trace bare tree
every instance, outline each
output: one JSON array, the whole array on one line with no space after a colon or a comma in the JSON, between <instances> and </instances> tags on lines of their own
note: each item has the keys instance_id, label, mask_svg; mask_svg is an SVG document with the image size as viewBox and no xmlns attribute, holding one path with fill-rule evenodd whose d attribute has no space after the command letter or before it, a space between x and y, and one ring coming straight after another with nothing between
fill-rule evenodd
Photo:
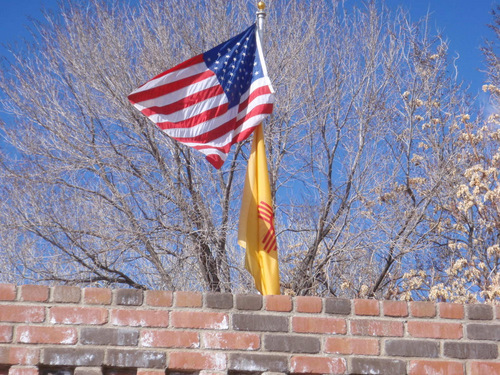
<instances>
[{"instance_id":1,"label":"bare tree","mask_svg":"<svg viewBox=\"0 0 500 375\"><path fill-rule=\"evenodd\" d=\"M402 11L394 15L379 11L372 3L364 9L332 18L322 27L315 25L317 40L325 41L312 54L316 61L307 65L305 81L308 89L302 96L303 115L293 117L306 131L296 150L287 149L294 171L287 170L283 179L288 180L293 172L294 193L291 198L285 237L292 251L285 256L290 265L285 278L296 294L318 293L326 295L374 296L390 298L401 294L398 286L405 269L420 262L421 267L427 267L426 261L434 257L429 252L433 239L431 230L434 202L445 191L453 176L456 149L455 141L460 137L454 116L461 113L467 104L459 85L448 76L447 45L440 37L429 37L427 20L413 25ZM324 44L333 47L321 53ZM343 30L333 34L330 30Z\"/></svg>"},{"instance_id":2,"label":"bare tree","mask_svg":"<svg viewBox=\"0 0 500 375\"><path fill-rule=\"evenodd\" d=\"M49 282L127 285L132 287L224 291L252 291L252 284L243 268L243 253L235 244L240 197L249 143L237 144L221 170L214 170L200 154L170 140L131 107L126 98L133 89L156 74L231 37L253 21L254 8L245 1L198 1L195 7L180 7L170 1L144 0L136 7L96 0L84 4L77 2L61 3L61 12L36 26L35 44L14 52L0 73L1 107L12 116L2 126L6 141L1 159L0 260L2 280L43 280ZM297 294L398 297L404 273L418 264L426 268L434 256L429 254L437 221L433 206L453 183L457 117L468 107L461 88L447 72L446 42L430 34L425 21L414 25L404 12L392 13L373 2L358 9L348 9L336 2L269 1L264 45L270 76L277 94L277 105L265 128L276 217L283 287Z\"/></svg>"},{"instance_id":3,"label":"bare tree","mask_svg":"<svg viewBox=\"0 0 500 375\"><path fill-rule=\"evenodd\" d=\"M432 253L437 257L433 268L423 271L411 271L407 273L403 284L405 296L419 295L436 300L458 302L472 302L483 301L491 303L498 303L500 296L500 244L499 230L500 226L499 185L500 136L498 126L500 122L499 107L499 63L497 54L499 35L499 14L493 10L494 23L491 27L495 33L496 40L487 42L482 49L486 58L487 83L482 88L490 94L490 102L487 107L472 115L465 111L454 118L462 126L454 125L460 135L456 142L457 151L454 158L452 169L454 177L446 187L447 194L441 194L434 206L435 212L435 224L432 229L435 234Z\"/></svg>"},{"instance_id":4,"label":"bare tree","mask_svg":"<svg viewBox=\"0 0 500 375\"><path fill-rule=\"evenodd\" d=\"M495 38L492 40L487 40L485 44L481 49L485 57L487 78L489 86L485 87L490 93L492 102L497 113L500 106L500 92L497 87L500 87L500 61L499 52L500 30L500 6L497 5L496 9L492 9L493 23L488 27L493 31Z\"/></svg>"}]
</instances>

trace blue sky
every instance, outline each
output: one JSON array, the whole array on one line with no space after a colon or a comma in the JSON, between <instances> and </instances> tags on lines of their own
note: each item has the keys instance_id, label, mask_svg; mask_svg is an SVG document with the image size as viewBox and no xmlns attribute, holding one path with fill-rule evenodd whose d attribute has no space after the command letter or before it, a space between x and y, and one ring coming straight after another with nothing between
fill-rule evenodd
<instances>
[{"instance_id":1,"label":"blue sky","mask_svg":"<svg viewBox=\"0 0 500 375\"><path fill-rule=\"evenodd\" d=\"M457 62L459 78L471 84L471 94L476 93L480 90L485 78L480 70L484 69L482 52L478 49L484 42L485 38L493 39L493 34L487 25L493 22L490 12L496 5L500 5L500 0L386 0L386 4L392 9L400 5L409 10L413 20L419 19L429 13L431 17L431 26L440 32L449 43L449 52L453 57L459 56Z\"/></svg>"},{"instance_id":2,"label":"blue sky","mask_svg":"<svg viewBox=\"0 0 500 375\"><path fill-rule=\"evenodd\" d=\"M431 16L431 25L441 32L449 42L451 55L459 57L457 64L460 79L471 83L471 93L475 95L480 89L484 80L484 75L478 71L482 68L483 59L479 48L485 37L493 38L486 24L491 23L492 19L489 12L495 5L500 4L500 0L386 0L386 4L391 8L395 8L400 5L409 10L412 17L415 21L429 12ZM41 18L40 8L45 7L57 11L57 0L0 0L0 44L13 43L29 36L26 29L30 22L30 18ZM345 0L352 4L361 4L362 0ZM6 55L6 50L0 46L0 55Z\"/></svg>"}]
</instances>

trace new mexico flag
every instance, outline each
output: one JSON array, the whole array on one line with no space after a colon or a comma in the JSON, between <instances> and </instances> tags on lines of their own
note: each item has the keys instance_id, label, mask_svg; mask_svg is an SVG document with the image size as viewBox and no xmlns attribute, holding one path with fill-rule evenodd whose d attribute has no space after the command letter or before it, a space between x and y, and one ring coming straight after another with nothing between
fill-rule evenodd
<instances>
[{"instance_id":1,"label":"new mexico flag","mask_svg":"<svg viewBox=\"0 0 500 375\"><path fill-rule=\"evenodd\" d=\"M240 214L238 244L246 249L245 264L246 269L252 274L256 287L263 295L280 294L280 285L276 238L274 226L274 215L270 187L262 124L255 129L251 152L248 163Z\"/></svg>"}]
</instances>

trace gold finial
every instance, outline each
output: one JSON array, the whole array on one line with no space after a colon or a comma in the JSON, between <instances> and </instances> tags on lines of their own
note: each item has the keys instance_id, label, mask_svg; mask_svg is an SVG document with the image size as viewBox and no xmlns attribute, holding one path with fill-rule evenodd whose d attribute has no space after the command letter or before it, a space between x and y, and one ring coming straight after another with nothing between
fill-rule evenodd
<instances>
[{"instance_id":1,"label":"gold finial","mask_svg":"<svg viewBox=\"0 0 500 375\"><path fill-rule=\"evenodd\" d=\"M261 11L263 11L264 10L266 5L265 4L263 1L259 1L257 5L258 9Z\"/></svg>"}]
</instances>

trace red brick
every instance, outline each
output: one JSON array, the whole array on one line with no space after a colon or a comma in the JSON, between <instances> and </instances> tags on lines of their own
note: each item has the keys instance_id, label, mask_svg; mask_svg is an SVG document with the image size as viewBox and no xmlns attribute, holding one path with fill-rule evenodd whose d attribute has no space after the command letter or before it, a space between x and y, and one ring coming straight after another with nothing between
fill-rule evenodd
<instances>
[{"instance_id":1,"label":"red brick","mask_svg":"<svg viewBox=\"0 0 500 375\"><path fill-rule=\"evenodd\" d=\"M26 347L10 347L10 356L13 363L21 365L36 365L39 363L40 353L40 349L36 348Z\"/></svg>"},{"instance_id":2,"label":"red brick","mask_svg":"<svg viewBox=\"0 0 500 375\"><path fill-rule=\"evenodd\" d=\"M23 346L11 346L7 347L0 347L0 363L4 364L17 365L35 365L39 363L39 356L40 352L39 349Z\"/></svg>"},{"instance_id":3,"label":"red brick","mask_svg":"<svg viewBox=\"0 0 500 375\"><path fill-rule=\"evenodd\" d=\"M10 346L0 346L0 368L3 368L3 365L10 364L9 356L10 352Z\"/></svg>"},{"instance_id":4,"label":"red brick","mask_svg":"<svg viewBox=\"0 0 500 375\"><path fill-rule=\"evenodd\" d=\"M50 309L50 322L53 324L84 324L101 325L106 323L108 318L108 309L97 307L77 307L59 306L55 306Z\"/></svg>"},{"instance_id":5,"label":"red brick","mask_svg":"<svg viewBox=\"0 0 500 375\"><path fill-rule=\"evenodd\" d=\"M296 356L292 356L290 363L290 372L295 373L318 374L344 374L346 370L346 366L345 359L340 358L320 357Z\"/></svg>"},{"instance_id":6,"label":"red brick","mask_svg":"<svg viewBox=\"0 0 500 375\"><path fill-rule=\"evenodd\" d=\"M260 347L260 338L259 334L249 333L221 332L207 332L203 334L203 347L209 349L238 350L258 350Z\"/></svg>"},{"instance_id":7,"label":"red brick","mask_svg":"<svg viewBox=\"0 0 500 375\"><path fill-rule=\"evenodd\" d=\"M430 338L443 339L458 339L462 338L463 334L463 329L461 323L445 323L433 322L413 321L409 321L407 326L409 334L414 337Z\"/></svg>"},{"instance_id":8,"label":"red brick","mask_svg":"<svg viewBox=\"0 0 500 375\"><path fill-rule=\"evenodd\" d=\"M346 334L347 330L346 319L324 317L326 318L312 317L292 317L292 328L294 332L303 333L313 333L336 334Z\"/></svg>"},{"instance_id":9,"label":"red brick","mask_svg":"<svg viewBox=\"0 0 500 375\"><path fill-rule=\"evenodd\" d=\"M156 347L179 348L199 348L200 345L199 334L193 331L151 330L142 330L141 335L140 342L143 347Z\"/></svg>"},{"instance_id":10,"label":"red brick","mask_svg":"<svg viewBox=\"0 0 500 375\"><path fill-rule=\"evenodd\" d=\"M81 289L78 287L60 285L54 287L52 293L52 301L59 303L79 303L81 296Z\"/></svg>"},{"instance_id":11,"label":"red brick","mask_svg":"<svg viewBox=\"0 0 500 375\"><path fill-rule=\"evenodd\" d=\"M136 375L165 375L165 370L161 369L137 369ZM110 374L105 374L108 375Z\"/></svg>"},{"instance_id":12,"label":"red brick","mask_svg":"<svg viewBox=\"0 0 500 375\"><path fill-rule=\"evenodd\" d=\"M223 353L210 353L188 352L172 352L169 356L169 361L168 370L225 370L227 361L226 355Z\"/></svg>"},{"instance_id":13,"label":"red brick","mask_svg":"<svg viewBox=\"0 0 500 375\"><path fill-rule=\"evenodd\" d=\"M441 318L450 319L463 319L464 317L464 307L462 304L448 303L439 303L438 305L439 309L439 313Z\"/></svg>"},{"instance_id":14,"label":"red brick","mask_svg":"<svg viewBox=\"0 0 500 375\"><path fill-rule=\"evenodd\" d=\"M203 297L201 293L193 292L175 292L175 306L178 307L192 307L190 308L202 307L202 297Z\"/></svg>"},{"instance_id":15,"label":"red brick","mask_svg":"<svg viewBox=\"0 0 500 375\"><path fill-rule=\"evenodd\" d=\"M151 291L151 290L145 292L146 304L150 306L161 307L170 307L172 306L173 294L171 291Z\"/></svg>"},{"instance_id":16,"label":"red brick","mask_svg":"<svg viewBox=\"0 0 500 375\"><path fill-rule=\"evenodd\" d=\"M11 375L38 375L39 373L38 368L36 367L13 366L12 366L9 370L8 374Z\"/></svg>"},{"instance_id":17,"label":"red brick","mask_svg":"<svg viewBox=\"0 0 500 375\"><path fill-rule=\"evenodd\" d=\"M369 319L371 320L355 320L351 321L351 332L353 335L370 336L390 336L394 337L399 336L403 336L403 322L375 320Z\"/></svg>"},{"instance_id":18,"label":"red brick","mask_svg":"<svg viewBox=\"0 0 500 375\"><path fill-rule=\"evenodd\" d=\"M0 347L0 364L5 365L34 365L38 363L40 352L38 349L26 347L16 346L6 346Z\"/></svg>"},{"instance_id":19,"label":"red brick","mask_svg":"<svg viewBox=\"0 0 500 375\"><path fill-rule=\"evenodd\" d=\"M410 302L410 310L411 316L421 318L428 318L435 317L436 315L436 306L434 302L418 301L416 302Z\"/></svg>"},{"instance_id":20,"label":"red brick","mask_svg":"<svg viewBox=\"0 0 500 375\"><path fill-rule=\"evenodd\" d=\"M400 317L407 317L408 315L408 305L406 302L400 301L383 301L383 312L385 316Z\"/></svg>"},{"instance_id":21,"label":"red brick","mask_svg":"<svg viewBox=\"0 0 500 375\"><path fill-rule=\"evenodd\" d=\"M409 371L409 375L463 375L464 373L463 364L459 362L445 361L418 360L414 360L410 362ZM485 372L483 374L489 374L491 373Z\"/></svg>"},{"instance_id":22,"label":"red brick","mask_svg":"<svg viewBox=\"0 0 500 375\"><path fill-rule=\"evenodd\" d=\"M20 288L20 297L21 301L40 302L44 302L48 301L49 295L49 287L41 285L22 285Z\"/></svg>"},{"instance_id":23,"label":"red brick","mask_svg":"<svg viewBox=\"0 0 500 375\"><path fill-rule=\"evenodd\" d=\"M291 296L285 295L269 295L264 297L265 304L265 308L267 311L271 311L288 312L292 311L292 301Z\"/></svg>"},{"instance_id":24,"label":"red brick","mask_svg":"<svg viewBox=\"0 0 500 375\"><path fill-rule=\"evenodd\" d=\"M320 313L322 310L322 300L320 297L308 296L300 296L295 298L295 311L302 313Z\"/></svg>"},{"instance_id":25,"label":"red brick","mask_svg":"<svg viewBox=\"0 0 500 375\"><path fill-rule=\"evenodd\" d=\"M45 308L41 306L12 305L3 306L0 310L0 321L7 322L15 322L19 323L23 322L28 323L42 323L45 319Z\"/></svg>"},{"instance_id":26,"label":"red brick","mask_svg":"<svg viewBox=\"0 0 500 375\"><path fill-rule=\"evenodd\" d=\"M360 338L338 337L327 337L325 344L325 352L329 353L349 355L353 354L356 355L372 355L377 356L380 352L379 339Z\"/></svg>"},{"instance_id":27,"label":"red brick","mask_svg":"<svg viewBox=\"0 0 500 375\"><path fill-rule=\"evenodd\" d=\"M228 317L226 313L204 312L182 311L172 311L171 316L171 323L173 327L180 328L207 329L228 329Z\"/></svg>"},{"instance_id":28,"label":"red brick","mask_svg":"<svg viewBox=\"0 0 500 375\"><path fill-rule=\"evenodd\" d=\"M110 323L117 326L130 326L135 327L139 326L144 327L167 327L169 323L169 311L143 310L116 309L111 311L110 319Z\"/></svg>"},{"instance_id":29,"label":"red brick","mask_svg":"<svg viewBox=\"0 0 500 375\"><path fill-rule=\"evenodd\" d=\"M378 316L380 313L379 302L378 300L360 299L355 299L354 302L354 312L356 315L371 316Z\"/></svg>"},{"instance_id":30,"label":"red brick","mask_svg":"<svg viewBox=\"0 0 500 375\"><path fill-rule=\"evenodd\" d=\"M472 362L471 367L471 374L469 375L500 375L500 362L496 361L494 362Z\"/></svg>"},{"instance_id":31,"label":"red brick","mask_svg":"<svg viewBox=\"0 0 500 375\"><path fill-rule=\"evenodd\" d=\"M0 325L0 343L9 343L12 341L13 331L13 326L7 325Z\"/></svg>"},{"instance_id":32,"label":"red brick","mask_svg":"<svg viewBox=\"0 0 500 375\"><path fill-rule=\"evenodd\" d=\"M112 300L112 293L111 289L105 288L85 288L83 292L84 292L83 302L86 304L99 305L110 305Z\"/></svg>"},{"instance_id":33,"label":"red brick","mask_svg":"<svg viewBox=\"0 0 500 375\"><path fill-rule=\"evenodd\" d=\"M77 341L77 332L75 328L71 327L38 326L21 326L17 328L17 341L21 343L38 344L75 344Z\"/></svg>"},{"instance_id":34,"label":"red brick","mask_svg":"<svg viewBox=\"0 0 500 375\"><path fill-rule=\"evenodd\" d=\"M0 284L0 301L14 301L16 298L16 286L12 284Z\"/></svg>"}]
</instances>

